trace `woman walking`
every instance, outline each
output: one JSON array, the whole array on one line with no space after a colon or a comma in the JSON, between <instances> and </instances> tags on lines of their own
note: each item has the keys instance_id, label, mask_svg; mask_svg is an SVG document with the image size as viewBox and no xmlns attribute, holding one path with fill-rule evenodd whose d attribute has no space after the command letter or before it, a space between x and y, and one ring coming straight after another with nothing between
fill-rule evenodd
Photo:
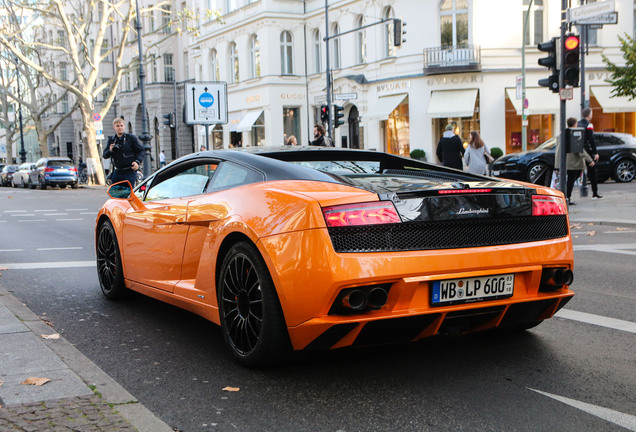
<instances>
[{"instance_id":1,"label":"woman walking","mask_svg":"<svg viewBox=\"0 0 636 432\"><path fill-rule=\"evenodd\" d=\"M481 139L477 131L470 131L470 141L465 154L465 162L467 166L467 171L472 173L484 175L487 174L488 168L488 162L487 158L491 157L489 152L482 139Z\"/></svg>"}]
</instances>

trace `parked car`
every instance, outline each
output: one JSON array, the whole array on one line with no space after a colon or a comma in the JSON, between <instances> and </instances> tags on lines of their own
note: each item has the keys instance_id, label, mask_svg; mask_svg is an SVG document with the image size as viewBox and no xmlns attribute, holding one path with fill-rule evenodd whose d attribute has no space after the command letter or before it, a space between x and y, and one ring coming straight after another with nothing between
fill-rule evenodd
<instances>
[{"instance_id":1,"label":"parked car","mask_svg":"<svg viewBox=\"0 0 636 432\"><path fill-rule=\"evenodd\" d=\"M597 150L600 158L597 164L598 181L602 182L611 178L618 182L631 182L636 175L636 138L630 134L598 132L594 134ZM546 184L546 173L551 173L551 169L554 165L555 150L558 137L552 137L535 149L524 152L509 154L501 157L494 162L492 169L493 176L525 181L538 184Z\"/></svg>"},{"instance_id":2,"label":"parked car","mask_svg":"<svg viewBox=\"0 0 636 432\"><path fill-rule=\"evenodd\" d=\"M416 340L439 334L462 334L497 328L522 330L549 318L572 298L573 252L565 199L559 191L472 174L382 152L320 147L288 147L282 148L246 148L242 150L204 151L182 157L148 177L134 190L126 180L109 187L110 198L98 212L95 230L97 269L101 291L110 300L133 290L193 312L221 325L221 333L229 350L240 364L252 366L277 362L289 350L329 349Z\"/></svg>"},{"instance_id":3,"label":"parked car","mask_svg":"<svg viewBox=\"0 0 636 432\"><path fill-rule=\"evenodd\" d=\"M31 162L27 162L19 165L17 170L13 176L12 187L21 187L26 188L29 184L29 175L32 170L35 169L35 163Z\"/></svg>"},{"instance_id":4,"label":"parked car","mask_svg":"<svg viewBox=\"0 0 636 432\"><path fill-rule=\"evenodd\" d=\"M5 165L0 171L0 185L3 186L10 186L15 172L17 170L17 166L15 165Z\"/></svg>"},{"instance_id":5,"label":"parked car","mask_svg":"<svg viewBox=\"0 0 636 432\"><path fill-rule=\"evenodd\" d=\"M29 176L31 189L37 186L45 190L48 186L57 186L63 188L69 185L73 188L78 188L78 172L77 168L71 160L67 158L52 157L50 158L42 158L37 161L35 169L30 172Z\"/></svg>"}]
</instances>

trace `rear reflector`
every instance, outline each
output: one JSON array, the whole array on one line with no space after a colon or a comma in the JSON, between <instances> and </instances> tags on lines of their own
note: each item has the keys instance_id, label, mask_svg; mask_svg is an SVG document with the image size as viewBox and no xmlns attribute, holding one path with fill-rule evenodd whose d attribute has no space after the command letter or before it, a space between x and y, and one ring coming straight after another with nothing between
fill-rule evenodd
<instances>
[{"instance_id":1,"label":"rear reflector","mask_svg":"<svg viewBox=\"0 0 636 432\"><path fill-rule=\"evenodd\" d=\"M566 208L566 204L563 198L550 196L532 195L532 215L535 216L560 215L563 215L567 213Z\"/></svg>"},{"instance_id":2,"label":"rear reflector","mask_svg":"<svg viewBox=\"0 0 636 432\"><path fill-rule=\"evenodd\" d=\"M354 226L397 223L402 222L392 202L390 201L381 201L379 202L374 202L353 204L337 206L325 207L322 209L328 227Z\"/></svg>"}]
</instances>

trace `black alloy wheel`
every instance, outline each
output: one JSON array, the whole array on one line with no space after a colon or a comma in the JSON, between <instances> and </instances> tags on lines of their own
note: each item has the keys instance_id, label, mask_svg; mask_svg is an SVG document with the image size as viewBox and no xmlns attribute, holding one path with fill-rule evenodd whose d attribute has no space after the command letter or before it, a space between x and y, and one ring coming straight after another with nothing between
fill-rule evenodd
<instances>
[{"instance_id":1,"label":"black alloy wheel","mask_svg":"<svg viewBox=\"0 0 636 432\"><path fill-rule=\"evenodd\" d=\"M28 187L31 189L35 189L36 185L32 183L31 179L29 177L28 183Z\"/></svg>"},{"instance_id":2,"label":"black alloy wheel","mask_svg":"<svg viewBox=\"0 0 636 432\"><path fill-rule=\"evenodd\" d=\"M120 253L118 244L114 229L110 221L106 221L100 225L98 232L96 248L98 277L101 289L105 297L112 300L122 297L126 291Z\"/></svg>"},{"instance_id":3,"label":"black alloy wheel","mask_svg":"<svg viewBox=\"0 0 636 432\"><path fill-rule=\"evenodd\" d=\"M279 362L289 350L289 341L282 312L275 288L266 266L258 251L251 243L239 242L232 247L223 260L218 285L218 297L220 318L224 340L234 357L240 364L250 367L262 366Z\"/></svg>"},{"instance_id":4,"label":"black alloy wheel","mask_svg":"<svg viewBox=\"0 0 636 432\"><path fill-rule=\"evenodd\" d=\"M618 182L624 183L632 181L636 175L636 163L629 159L620 159L616 164L614 168L614 173L613 178Z\"/></svg>"},{"instance_id":5,"label":"black alloy wheel","mask_svg":"<svg viewBox=\"0 0 636 432\"><path fill-rule=\"evenodd\" d=\"M46 190L47 189L47 185L45 181L43 179L39 178L38 180L39 184L39 188L42 190Z\"/></svg>"}]
</instances>

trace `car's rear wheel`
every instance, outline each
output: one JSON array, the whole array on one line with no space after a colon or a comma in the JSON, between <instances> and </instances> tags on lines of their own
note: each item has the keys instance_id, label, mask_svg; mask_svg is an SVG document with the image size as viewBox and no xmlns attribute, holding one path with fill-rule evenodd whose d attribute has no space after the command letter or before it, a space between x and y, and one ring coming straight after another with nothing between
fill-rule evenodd
<instances>
[{"instance_id":1,"label":"car's rear wheel","mask_svg":"<svg viewBox=\"0 0 636 432\"><path fill-rule=\"evenodd\" d=\"M289 341L281 308L272 279L264 262L257 249L248 242L240 242L231 247L224 259L221 268L218 286L218 296L220 319L224 339L235 359L244 366L254 367L275 363L281 360L289 350Z\"/></svg>"},{"instance_id":2,"label":"car's rear wheel","mask_svg":"<svg viewBox=\"0 0 636 432\"><path fill-rule=\"evenodd\" d=\"M31 179L29 177L28 183L28 187L31 189L35 189L36 185L32 183Z\"/></svg>"},{"instance_id":3,"label":"car's rear wheel","mask_svg":"<svg viewBox=\"0 0 636 432\"><path fill-rule=\"evenodd\" d=\"M533 162L528 169L527 181L535 184L539 184L543 185L546 184L547 164L540 162Z\"/></svg>"},{"instance_id":4,"label":"car's rear wheel","mask_svg":"<svg viewBox=\"0 0 636 432\"><path fill-rule=\"evenodd\" d=\"M629 159L621 159L615 164L614 169L613 178L618 182L631 182L636 175L636 163Z\"/></svg>"},{"instance_id":5,"label":"car's rear wheel","mask_svg":"<svg viewBox=\"0 0 636 432\"><path fill-rule=\"evenodd\" d=\"M41 179L39 179L39 187L41 190L45 190L47 189L47 185L46 182Z\"/></svg>"},{"instance_id":6,"label":"car's rear wheel","mask_svg":"<svg viewBox=\"0 0 636 432\"><path fill-rule=\"evenodd\" d=\"M113 226L108 220L100 225L98 232L96 252L97 258L97 270L101 289L104 295L109 299L116 299L122 297L126 291L119 247Z\"/></svg>"},{"instance_id":7,"label":"car's rear wheel","mask_svg":"<svg viewBox=\"0 0 636 432\"><path fill-rule=\"evenodd\" d=\"M71 188L73 189L77 189L78 187L79 186L77 182L72 184L71 183Z\"/></svg>"}]
</instances>

